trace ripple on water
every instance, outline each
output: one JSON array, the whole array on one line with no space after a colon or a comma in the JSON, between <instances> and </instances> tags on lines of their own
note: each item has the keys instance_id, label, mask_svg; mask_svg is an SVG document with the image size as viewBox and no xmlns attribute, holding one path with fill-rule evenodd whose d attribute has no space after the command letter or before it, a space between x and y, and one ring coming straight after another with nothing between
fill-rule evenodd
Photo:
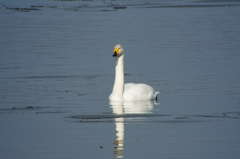
<instances>
[{"instance_id":1,"label":"ripple on water","mask_svg":"<svg viewBox=\"0 0 240 159\"><path fill-rule=\"evenodd\" d=\"M120 118L124 118L127 123L132 122L149 122L170 123L177 123L198 122L202 122L214 120L227 119L240 119L240 112L222 112L224 113L206 114L185 114L181 115L175 114L102 114L82 115L76 115L68 116L68 118L72 119L75 121L83 123L94 122L113 122L115 119Z\"/></svg>"},{"instance_id":2,"label":"ripple on water","mask_svg":"<svg viewBox=\"0 0 240 159\"><path fill-rule=\"evenodd\" d=\"M29 80L34 79L75 79L73 78L81 79L90 80L95 79L103 75L98 74L100 75L94 74L90 74L88 75L38 75L24 76L8 77L3 77L0 79L31 79Z\"/></svg>"},{"instance_id":3,"label":"ripple on water","mask_svg":"<svg viewBox=\"0 0 240 159\"><path fill-rule=\"evenodd\" d=\"M27 106L23 107L18 107L2 108L0 110L0 114L19 113L29 113L31 112L37 114L52 114L67 113L67 111L62 109L61 107L57 107L43 106Z\"/></svg>"},{"instance_id":4,"label":"ripple on water","mask_svg":"<svg viewBox=\"0 0 240 159\"><path fill-rule=\"evenodd\" d=\"M200 8L213 7L236 7L240 6L240 3L237 1L220 1L201 0L193 2L194 1L175 1L171 2L167 1L156 1L152 0L148 1L140 1L132 0L126 1L122 0L116 1L97 1L87 0L79 2L79 0L55 0L50 3L43 2L45 1L39 2L32 2L31 4L22 2L22 4L17 6L15 5L12 6L11 3L2 3L0 4L0 8L1 8L12 11L19 12L29 12L42 11L45 9L61 9L65 11L99 11L103 12L110 11L124 10L130 8L140 8L138 9L145 8L197 8L202 7ZM59 3L59 1L63 2L65 3Z\"/></svg>"}]
</instances>

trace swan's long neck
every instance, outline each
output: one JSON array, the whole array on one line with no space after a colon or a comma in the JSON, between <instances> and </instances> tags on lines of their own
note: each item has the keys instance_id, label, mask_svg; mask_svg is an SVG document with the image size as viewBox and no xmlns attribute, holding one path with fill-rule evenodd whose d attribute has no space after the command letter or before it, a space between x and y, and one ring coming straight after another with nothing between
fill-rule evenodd
<instances>
[{"instance_id":1,"label":"swan's long neck","mask_svg":"<svg viewBox=\"0 0 240 159\"><path fill-rule=\"evenodd\" d=\"M124 87L124 55L122 55L116 59L115 74L115 80L114 82L112 94L113 94L117 97L121 98L123 97Z\"/></svg>"}]
</instances>

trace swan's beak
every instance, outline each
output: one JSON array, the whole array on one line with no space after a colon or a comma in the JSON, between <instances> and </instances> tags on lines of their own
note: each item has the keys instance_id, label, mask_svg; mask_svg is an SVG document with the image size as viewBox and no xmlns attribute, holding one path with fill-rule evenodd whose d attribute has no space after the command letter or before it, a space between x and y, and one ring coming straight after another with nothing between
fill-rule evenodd
<instances>
[{"instance_id":1,"label":"swan's beak","mask_svg":"<svg viewBox=\"0 0 240 159\"><path fill-rule=\"evenodd\" d=\"M116 57L120 55L120 48L114 48L113 53L113 55L111 56Z\"/></svg>"},{"instance_id":2,"label":"swan's beak","mask_svg":"<svg viewBox=\"0 0 240 159\"><path fill-rule=\"evenodd\" d=\"M117 52L114 52L112 56L115 57L118 55Z\"/></svg>"}]
</instances>

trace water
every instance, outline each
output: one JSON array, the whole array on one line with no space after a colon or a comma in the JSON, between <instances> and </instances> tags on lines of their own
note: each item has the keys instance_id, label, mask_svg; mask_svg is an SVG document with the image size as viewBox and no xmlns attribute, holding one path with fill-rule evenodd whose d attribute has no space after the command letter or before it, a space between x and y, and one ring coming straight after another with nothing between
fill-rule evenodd
<instances>
[{"instance_id":1,"label":"water","mask_svg":"<svg viewBox=\"0 0 240 159\"><path fill-rule=\"evenodd\" d=\"M239 1L202 1L178 0L169 2L159 0L143 1L87 1L43 0L39 1L26 0L22 1L1 1L0 16L0 46L1 50L0 71L0 157L5 159L20 158L52 158L173 158L204 158L213 159L238 158L240 154L240 129L239 125L240 113L240 82L239 60L240 38ZM161 92L157 103L109 103L108 98L112 88L114 72L114 61L112 57L112 47L117 43L121 43L126 49L126 81L148 83Z\"/></svg>"}]
</instances>

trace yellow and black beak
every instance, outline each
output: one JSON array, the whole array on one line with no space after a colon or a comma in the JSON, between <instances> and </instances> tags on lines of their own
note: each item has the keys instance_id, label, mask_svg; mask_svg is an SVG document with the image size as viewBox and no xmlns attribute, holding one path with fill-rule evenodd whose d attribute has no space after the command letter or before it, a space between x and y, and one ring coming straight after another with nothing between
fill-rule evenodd
<instances>
[{"instance_id":1,"label":"yellow and black beak","mask_svg":"<svg viewBox=\"0 0 240 159\"><path fill-rule=\"evenodd\" d=\"M114 57L118 57L120 54L120 48L114 48L113 53L112 57L113 56Z\"/></svg>"}]
</instances>

